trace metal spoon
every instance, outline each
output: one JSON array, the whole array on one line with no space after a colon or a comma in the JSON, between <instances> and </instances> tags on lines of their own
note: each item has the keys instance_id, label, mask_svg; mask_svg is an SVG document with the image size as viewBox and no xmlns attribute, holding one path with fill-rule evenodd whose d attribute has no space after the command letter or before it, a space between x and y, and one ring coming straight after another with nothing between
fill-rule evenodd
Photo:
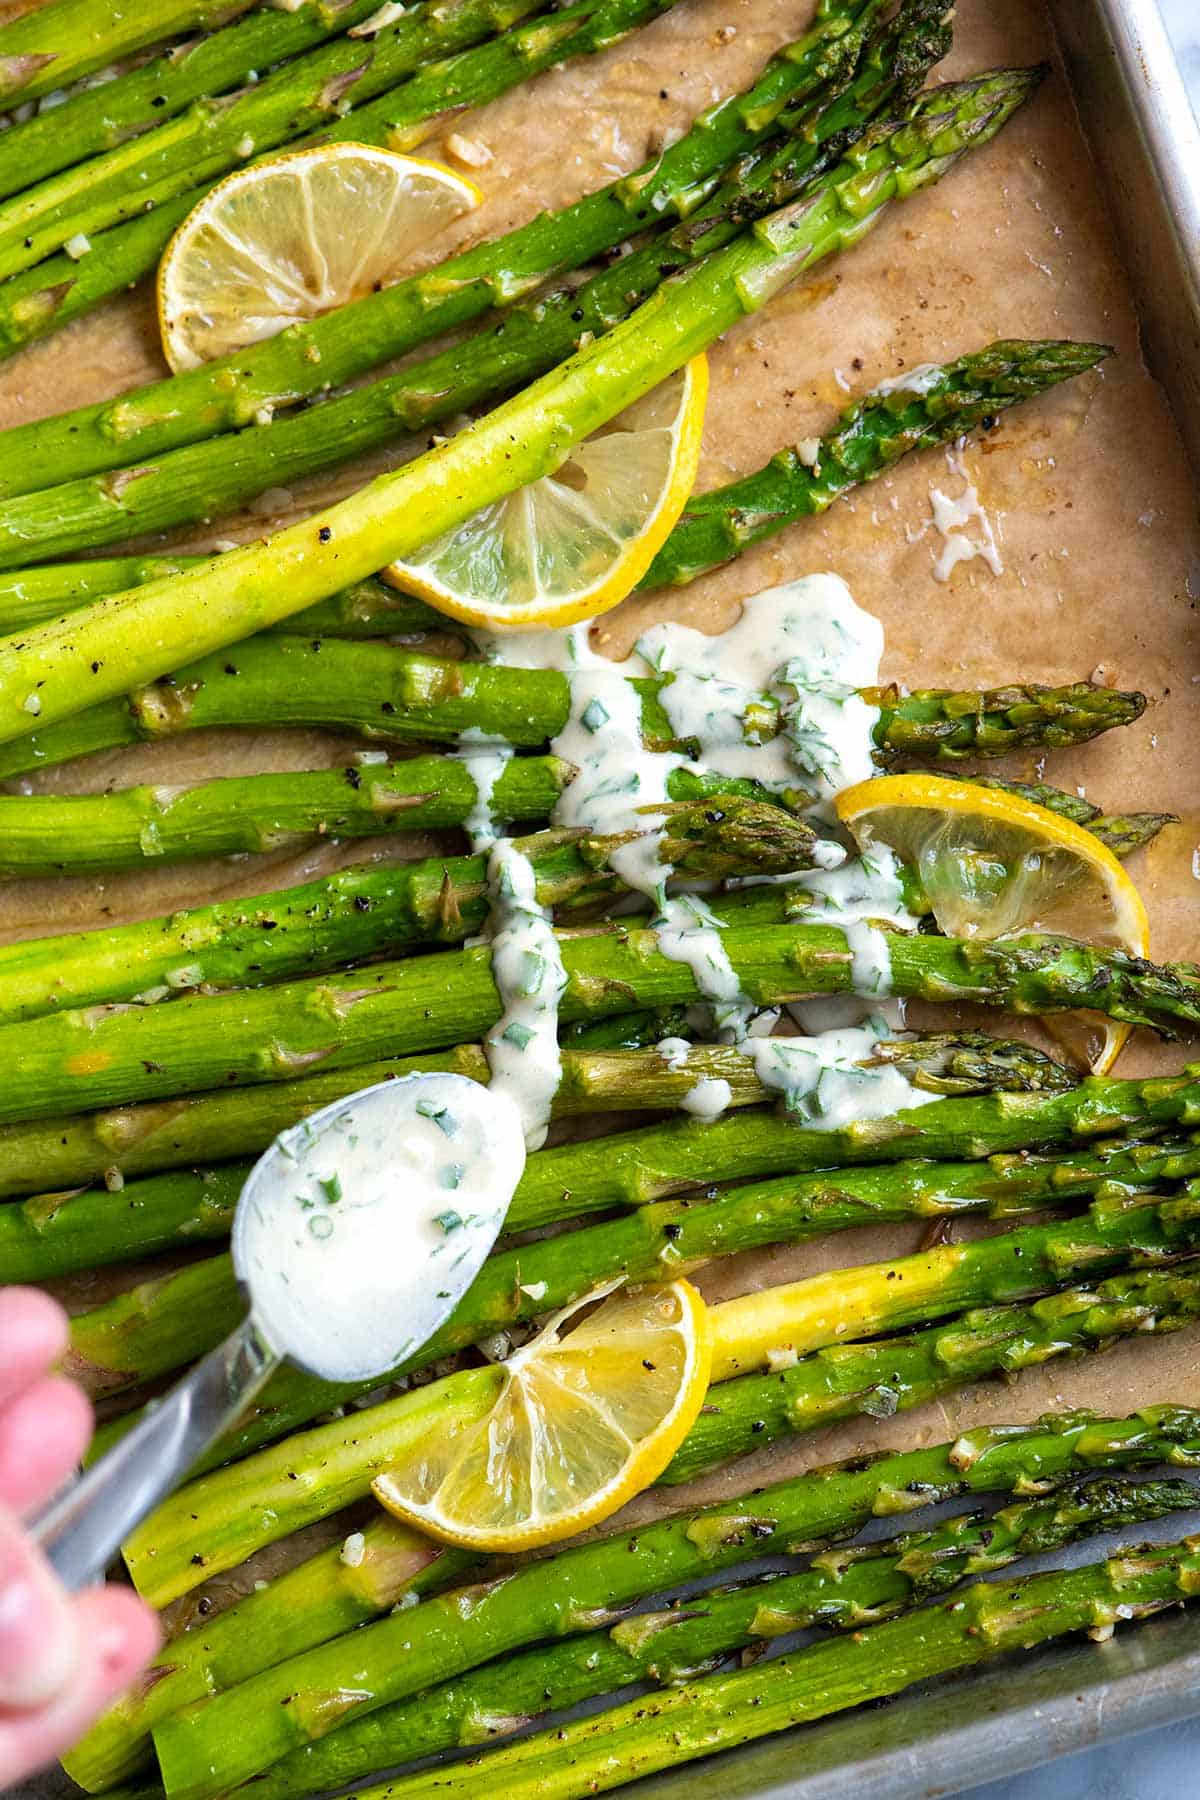
<instances>
[{"instance_id":1,"label":"metal spoon","mask_svg":"<svg viewBox=\"0 0 1200 1800\"><path fill-rule=\"evenodd\" d=\"M454 1075L420 1075L384 1082L337 1102L280 1135L254 1166L240 1195L231 1238L234 1270L249 1307L243 1323L143 1417L115 1448L52 1503L35 1525L35 1535L64 1583L74 1590L98 1579L131 1530L179 1483L206 1448L239 1417L285 1357L321 1378L351 1383L378 1379L415 1351L449 1318L495 1243L525 1163L520 1114L506 1095Z\"/></svg>"}]
</instances>

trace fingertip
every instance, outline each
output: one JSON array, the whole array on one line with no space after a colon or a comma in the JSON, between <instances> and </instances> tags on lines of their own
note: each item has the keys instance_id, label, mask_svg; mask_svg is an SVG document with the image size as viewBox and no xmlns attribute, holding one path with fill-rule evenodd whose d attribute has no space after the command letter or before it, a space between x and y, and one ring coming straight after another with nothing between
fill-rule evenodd
<instances>
[{"instance_id":1,"label":"fingertip","mask_svg":"<svg viewBox=\"0 0 1200 1800\"><path fill-rule=\"evenodd\" d=\"M65 1377L47 1375L0 1408L0 1503L23 1515L47 1501L80 1462L90 1438L93 1424L92 1406L81 1389Z\"/></svg>"},{"instance_id":2,"label":"fingertip","mask_svg":"<svg viewBox=\"0 0 1200 1800\"><path fill-rule=\"evenodd\" d=\"M93 1697L105 1705L128 1685L141 1668L153 1657L161 1643L161 1625L153 1610L130 1589L113 1585L88 1591L79 1596L77 1603L85 1642L92 1644L95 1691Z\"/></svg>"},{"instance_id":3,"label":"fingertip","mask_svg":"<svg viewBox=\"0 0 1200 1800\"><path fill-rule=\"evenodd\" d=\"M35 1288L7 1287L0 1291L0 1401L21 1390L51 1367L63 1355L69 1340L69 1324L66 1313L51 1297Z\"/></svg>"},{"instance_id":4,"label":"fingertip","mask_svg":"<svg viewBox=\"0 0 1200 1800\"><path fill-rule=\"evenodd\" d=\"M0 1789L20 1779L72 1748L94 1721L128 1688L158 1647L161 1632L154 1614L131 1590L117 1587L94 1588L76 1597L71 1606L72 1624L79 1651L73 1674L50 1701L36 1708L0 1711Z\"/></svg>"}]
</instances>

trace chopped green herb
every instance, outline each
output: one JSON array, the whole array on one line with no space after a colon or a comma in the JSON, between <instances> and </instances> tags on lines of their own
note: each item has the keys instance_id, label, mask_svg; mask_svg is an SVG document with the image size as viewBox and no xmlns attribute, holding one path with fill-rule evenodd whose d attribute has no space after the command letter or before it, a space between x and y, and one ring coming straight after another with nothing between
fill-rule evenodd
<instances>
[{"instance_id":1,"label":"chopped green herb","mask_svg":"<svg viewBox=\"0 0 1200 1800\"><path fill-rule=\"evenodd\" d=\"M527 951L524 955L525 974L520 984L520 991L531 998L539 992L546 973L546 959L537 952Z\"/></svg>"},{"instance_id":2,"label":"chopped green herb","mask_svg":"<svg viewBox=\"0 0 1200 1800\"><path fill-rule=\"evenodd\" d=\"M465 1165L458 1163L449 1163L441 1167L438 1173L438 1182L441 1187L447 1189L457 1189L461 1184L465 1171Z\"/></svg>"},{"instance_id":3,"label":"chopped green herb","mask_svg":"<svg viewBox=\"0 0 1200 1800\"><path fill-rule=\"evenodd\" d=\"M447 1236L454 1231L462 1227L464 1223L462 1215L458 1212L452 1209L435 1216L435 1222Z\"/></svg>"},{"instance_id":4,"label":"chopped green herb","mask_svg":"<svg viewBox=\"0 0 1200 1800\"><path fill-rule=\"evenodd\" d=\"M533 1029L517 1022L508 1024L501 1035L523 1052L536 1035Z\"/></svg>"},{"instance_id":5,"label":"chopped green herb","mask_svg":"<svg viewBox=\"0 0 1200 1800\"><path fill-rule=\"evenodd\" d=\"M333 1221L325 1214L318 1214L309 1219L308 1224L309 1231L316 1239L323 1240L328 1239L333 1233L334 1228Z\"/></svg>"},{"instance_id":6,"label":"chopped green herb","mask_svg":"<svg viewBox=\"0 0 1200 1800\"><path fill-rule=\"evenodd\" d=\"M317 1179L317 1184L324 1194L328 1203L332 1205L340 1201L343 1196L343 1191L339 1175L335 1172L331 1176Z\"/></svg>"},{"instance_id":7,"label":"chopped green herb","mask_svg":"<svg viewBox=\"0 0 1200 1800\"><path fill-rule=\"evenodd\" d=\"M432 1100L422 1099L417 1102L416 1110L420 1115L431 1119L446 1136L455 1136L458 1130L458 1122L446 1107Z\"/></svg>"},{"instance_id":8,"label":"chopped green herb","mask_svg":"<svg viewBox=\"0 0 1200 1800\"><path fill-rule=\"evenodd\" d=\"M588 731L595 734L609 721L610 717L608 710L598 698L592 698L581 715L581 722Z\"/></svg>"}]
</instances>

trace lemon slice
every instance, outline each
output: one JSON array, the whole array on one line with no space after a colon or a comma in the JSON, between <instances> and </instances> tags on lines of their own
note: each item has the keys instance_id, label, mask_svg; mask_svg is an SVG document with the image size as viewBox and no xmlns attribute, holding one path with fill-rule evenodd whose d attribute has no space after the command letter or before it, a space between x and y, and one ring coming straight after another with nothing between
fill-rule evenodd
<instances>
[{"instance_id":1,"label":"lemon slice","mask_svg":"<svg viewBox=\"0 0 1200 1800\"><path fill-rule=\"evenodd\" d=\"M475 184L435 163L353 143L339 143L291 153L246 167L216 186L179 225L160 263L157 290L159 324L164 354L176 374L276 335L289 324L314 318L395 280L410 262L413 251L481 201Z\"/></svg>"},{"instance_id":2,"label":"lemon slice","mask_svg":"<svg viewBox=\"0 0 1200 1800\"><path fill-rule=\"evenodd\" d=\"M1148 955L1149 929L1145 907L1136 886L1112 852L1087 830L1036 804L1004 791L927 774L906 774L870 780L843 791L836 799L837 814L864 851L874 843L885 843L915 871L940 930L956 938L990 940L1026 931L1048 932L1139 957ZM1073 1055L1096 1074L1109 1071L1132 1028L1090 1012L1054 1015L1044 1023Z\"/></svg>"},{"instance_id":3,"label":"lemon slice","mask_svg":"<svg viewBox=\"0 0 1200 1800\"><path fill-rule=\"evenodd\" d=\"M501 1365L498 1396L489 1414L455 1429L434 1426L403 1462L375 1478L372 1491L390 1512L444 1542L499 1552L525 1549L560 1540L606 1518L660 1476L701 1410L713 1353L711 1327L703 1299L687 1280L614 1292L612 1283L556 1314L537 1337ZM601 1295L612 1296L568 1332L567 1324Z\"/></svg>"},{"instance_id":4,"label":"lemon slice","mask_svg":"<svg viewBox=\"0 0 1200 1800\"><path fill-rule=\"evenodd\" d=\"M680 515L693 486L699 459L708 381L706 357L699 356L573 450L557 471L486 507L424 547L417 559L391 565L385 578L463 623L495 630L563 627L598 615L631 593Z\"/></svg>"}]
</instances>

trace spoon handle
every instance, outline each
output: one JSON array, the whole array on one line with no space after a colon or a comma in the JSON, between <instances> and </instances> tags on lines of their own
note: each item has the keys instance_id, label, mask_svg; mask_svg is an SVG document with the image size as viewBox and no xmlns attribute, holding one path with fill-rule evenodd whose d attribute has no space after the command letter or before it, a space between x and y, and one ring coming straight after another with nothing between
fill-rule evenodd
<instances>
[{"instance_id":1,"label":"spoon handle","mask_svg":"<svg viewBox=\"0 0 1200 1800\"><path fill-rule=\"evenodd\" d=\"M158 1403L110 1452L55 1499L34 1524L34 1535L65 1586L74 1591L98 1580L128 1534L179 1483L208 1444L237 1418L281 1360L260 1332L251 1314Z\"/></svg>"}]
</instances>

